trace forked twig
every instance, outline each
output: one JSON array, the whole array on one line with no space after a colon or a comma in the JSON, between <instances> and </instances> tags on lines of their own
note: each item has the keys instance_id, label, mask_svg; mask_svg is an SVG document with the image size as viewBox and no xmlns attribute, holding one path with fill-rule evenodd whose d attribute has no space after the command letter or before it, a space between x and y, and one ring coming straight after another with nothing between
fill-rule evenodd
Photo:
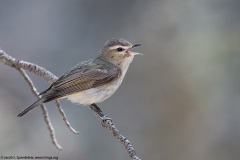
<instances>
[{"instance_id":1,"label":"forked twig","mask_svg":"<svg viewBox=\"0 0 240 160\"><path fill-rule=\"evenodd\" d=\"M58 142L56 138L56 136L55 132L54 127L53 127L49 117L48 112L44 104L42 104L41 106L40 104L43 113L45 122L47 125L48 131L49 129L51 140L52 138L52 142L56 147L57 149L61 150L62 148ZM19 68L15 68L24 78L33 94L38 98L39 98L38 95L39 94L31 79L26 73L23 69Z\"/></svg>"}]
</instances>

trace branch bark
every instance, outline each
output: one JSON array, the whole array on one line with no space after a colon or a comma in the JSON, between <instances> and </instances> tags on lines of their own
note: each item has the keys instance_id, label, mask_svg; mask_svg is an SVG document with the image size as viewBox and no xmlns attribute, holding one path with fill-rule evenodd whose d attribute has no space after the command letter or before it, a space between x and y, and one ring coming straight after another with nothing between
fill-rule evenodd
<instances>
[{"instance_id":1,"label":"branch bark","mask_svg":"<svg viewBox=\"0 0 240 160\"><path fill-rule=\"evenodd\" d=\"M19 73L23 76L25 80L28 84L33 94L37 97L38 97L38 93L30 78L26 73L24 70L26 70L35 74L45 79L47 82L52 83L57 80L58 77L57 77L53 74L45 69L44 68L32 63L16 59L7 54L2 50L0 50L0 61L4 64L12 67L19 71ZM97 105L94 104L88 107L97 114L96 115L100 118L102 126L106 128L111 132L112 132L113 136L121 142L125 147L128 152L129 156L134 160L140 160L140 159L136 154L135 150L129 140L121 134L114 124L113 125L112 119L105 115ZM47 125L48 131L49 129L51 140L52 138L52 143L59 149L61 149L61 147L58 143L56 138L55 131L51 123L46 107L43 105L41 106L43 113L44 119ZM60 101L55 101L56 107L57 105L58 110L62 116L65 123L68 127L73 133L80 133L74 129L70 124L67 119L65 114L59 102Z\"/></svg>"},{"instance_id":2,"label":"branch bark","mask_svg":"<svg viewBox=\"0 0 240 160\"><path fill-rule=\"evenodd\" d=\"M44 104L40 105L42 110L45 122L50 133L50 136L52 140L52 142L56 147L57 149L61 150L62 148L58 142L56 138L56 136L54 128L51 122L49 117L48 112ZM24 78L30 88L30 89L34 95L38 98L39 98L38 95L39 94L31 79L30 78L23 69L15 68L15 69L19 71L19 72Z\"/></svg>"}]
</instances>

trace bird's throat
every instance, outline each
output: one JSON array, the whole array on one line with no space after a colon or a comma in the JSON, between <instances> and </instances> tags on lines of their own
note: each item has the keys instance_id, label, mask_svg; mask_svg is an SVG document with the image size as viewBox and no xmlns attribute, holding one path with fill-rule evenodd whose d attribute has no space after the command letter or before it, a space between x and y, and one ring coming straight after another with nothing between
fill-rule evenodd
<instances>
[{"instance_id":1,"label":"bird's throat","mask_svg":"<svg viewBox=\"0 0 240 160\"><path fill-rule=\"evenodd\" d=\"M122 76L124 77L127 71L129 66L133 60L134 56L128 56L130 57L125 57L121 64L120 63L120 68L122 72Z\"/></svg>"}]
</instances>

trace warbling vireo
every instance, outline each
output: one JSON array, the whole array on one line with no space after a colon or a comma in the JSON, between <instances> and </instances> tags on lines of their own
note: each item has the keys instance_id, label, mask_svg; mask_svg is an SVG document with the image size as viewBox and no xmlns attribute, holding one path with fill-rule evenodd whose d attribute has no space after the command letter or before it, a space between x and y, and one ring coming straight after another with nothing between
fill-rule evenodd
<instances>
[{"instance_id":1,"label":"warbling vireo","mask_svg":"<svg viewBox=\"0 0 240 160\"><path fill-rule=\"evenodd\" d=\"M40 105L47 102L58 99L66 98L72 102L84 105L94 105L105 100L114 94L120 85L135 55L139 55L141 53L132 52L131 49L135 47L140 46L140 44L133 45L126 40L122 39L118 39L114 38L107 42L101 51L100 55L95 59L88 60L80 63L74 67L62 76L56 81L46 90L40 93L41 98L34 103L19 114L18 117L22 116L31 110Z\"/></svg>"}]
</instances>

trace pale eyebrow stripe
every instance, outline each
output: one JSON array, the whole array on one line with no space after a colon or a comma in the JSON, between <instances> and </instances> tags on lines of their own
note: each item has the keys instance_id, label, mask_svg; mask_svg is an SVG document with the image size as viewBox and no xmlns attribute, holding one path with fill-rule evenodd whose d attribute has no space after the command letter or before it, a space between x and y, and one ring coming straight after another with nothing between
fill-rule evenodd
<instances>
[{"instance_id":1,"label":"pale eyebrow stripe","mask_svg":"<svg viewBox=\"0 0 240 160\"><path fill-rule=\"evenodd\" d=\"M121 47L125 49L130 48L127 46L116 45L108 48L111 50L113 50L118 48Z\"/></svg>"}]
</instances>

